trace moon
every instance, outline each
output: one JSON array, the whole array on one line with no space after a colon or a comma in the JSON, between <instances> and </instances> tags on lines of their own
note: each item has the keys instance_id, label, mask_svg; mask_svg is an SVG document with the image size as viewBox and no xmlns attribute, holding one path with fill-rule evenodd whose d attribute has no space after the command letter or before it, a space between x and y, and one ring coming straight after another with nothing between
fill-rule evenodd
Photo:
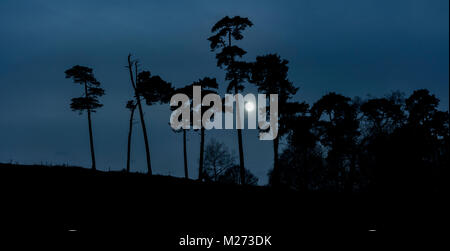
<instances>
[{"instance_id":1,"label":"moon","mask_svg":"<svg viewBox=\"0 0 450 251\"><path fill-rule=\"evenodd\" d=\"M247 102L245 105L245 109L249 112L253 111L255 108L255 104L252 102Z\"/></svg>"}]
</instances>

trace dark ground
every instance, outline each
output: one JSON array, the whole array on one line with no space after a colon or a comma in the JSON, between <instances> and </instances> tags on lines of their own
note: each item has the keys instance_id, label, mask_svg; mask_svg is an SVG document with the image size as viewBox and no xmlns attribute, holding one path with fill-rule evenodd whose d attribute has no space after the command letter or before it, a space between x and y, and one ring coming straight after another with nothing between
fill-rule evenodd
<instances>
[{"instance_id":1,"label":"dark ground","mask_svg":"<svg viewBox=\"0 0 450 251\"><path fill-rule=\"evenodd\" d=\"M0 178L2 230L32 233L59 232L75 235L85 234L89 235L126 236L145 241L150 246L156 244L176 247L180 237L187 235L198 237L213 237L220 238L224 235L271 235L271 242L273 247L292 245L300 246L311 238L323 238L326 244L326 236L342 236L342 242L351 242L356 238L363 238L368 245L384 234L395 235L400 233L439 232L444 223L444 201L438 199L438 194L401 194L385 196L379 194L301 193L290 191L276 191L268 187L244 187L232 185L206 184L174 177L160 176L148 176L144 174L128 174L120 172L101 172L77 167L12 165L8 164L0 164Z\"/></svg>"}]
</instances>

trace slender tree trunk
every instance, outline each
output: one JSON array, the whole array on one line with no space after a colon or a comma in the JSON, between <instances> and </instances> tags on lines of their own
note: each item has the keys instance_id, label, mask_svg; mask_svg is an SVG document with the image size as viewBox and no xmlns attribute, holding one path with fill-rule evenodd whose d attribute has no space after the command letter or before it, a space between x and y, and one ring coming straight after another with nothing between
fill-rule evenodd
<instances>
[{"instance_id":1,"label":"slender tree trunk","mask_svg":"<svg viewBox=\"0 0 450 251\"><path fill-rule=\"evenodd\" d=\"M278 156L279 138L278 137L273 140L274 159L274 165L272 173L272 186L277 187L279 184L280 186L280 174L278 166L279 159Z\"/></svg>"},{"instance_id":2,"label":"slender tree trunk","mask_svg":"<svg viewBox=\"0 0 450 251\"><path fill-rule=\"evenodd\" d=\"M130 171L130 161L131 143L132 136L133 118L135 109L132 109L131 112L129 126L128 142L127 153L127 161L126 172L129 173Z\"/></svg>"},{"instance_id":3,"label":"slender tree trunk","mask_svg":"<svg viewBox=\"0 0 450 251\"><path fill-rule=\"evenodd\" d=\"M238 141L239 152L240 168L240 181L241 185L245 185L245 174L244 155L243 148L242 135L242 131L241 129L237 129ZM228 46L230 47L232 46L231 39L231 32L229 32L228 35ZM237 114L238 112L238 116L240 119L239 109L238 104L236 107ZM235 94L237 94L238 93L237 86L235 86ZM238 103L237 101L236 104Z\"/></svg>"},{"instance_id":4,"label":"slender tree trunk","mask_svg":"<svg viewBox=\"0 0 450 251\"><path fill-rule=\"evenodd\" d=\"M136 86L135 81L133 77L132 66L131 57L129 54L128 59L128 65L130 76L131 82L134 89L138 108L140 117L141 125L143 132L145 146L146 154L146 159L147 163L148 173L150 176L152 173L151 162L150 155L149 146L146 127L145 124L143 113L141 102L139 94L136 90ZM137 70L135 73L137 79Z\"/></svg>"},{"instance_id":5,"label":"slender tree trunk","mask_svg":"<svg viewBox=\"0 0 450 251\"><path fill-rule=\"evenodd\" d=\"M203 167L204 149L204 137L205 131L204 127L201 127L201 134L200 151L199 169L199 173L198 178L200 181L203 179Z\"/></svg>"},{"instance_id":6,"label":"slender tree trunk","mask_svg":"<svg viewBox=\"0 0 450 251\"><path fill-rule=\"evenodd\" d=\"M96 170L96 165L94 149L93 136L91 118L91 112L88 108L88 118L89 128L90 146L91 151L92 165L92 169L95 170Z\"/></svg>"},{"instance_id":7,"label":"slender tree trunk","mask_svg":"<svg viewBox=\"0 0 450 251\"><path fill-rule=\"evenodd\" d=\"M140 98L137 94L137 101L140 117L142 130L143 130L144 139L146 154L146 158L148 170L148 174L151 175L152 175L151 161L150 157L149 144L148 140L146 127L144 119L143 112L140 100Z\"/></svg>"},{"instance_id":8,"label":"slender tree trunk","mask_svg":"<svg viewBox=\"0 0 450 251\"><path fill-rule=\"evenodd\" d=\"M91 113L90 109L87 109L88 119L89 136L90 140L90 145L92 164L92 169L95 170L96 170L96 165L94 149L93 137L92 126L91 117ZM88 97L88 91L87 84L85 81L85 93L87 99Z\"/></svg>"},{"instance_id":9,"label":"slender tree trunk","mask_svg":"<svg viewBox=\"0 0 450 251\"><path fill-rule=\"evenodd\" d=\"M186 142L186 131L185 129L181 129L183 130L183 145L184 161L184 166L185 178L187 179L189 178L188 173L187 157Z\"/></svg>"},{"instance_id":10,"label":"slender tree trunk","mask_svg":"<svg viewBox=\"0 0 450 251\"><path fill-rule=\"evenodd\" d=\"M240 181L242 185L245 185L245 174L244 157L243 147L242 136L242 131L241 129L237 129L238 141L239 148L240 164Z\"/></svg>"},{"instance_id":11,"label":"slender tree trunk","mask_svg":"<svg viewBox=\"0 0 450 251\"><path fill-rule=\"evenodd\" d=\"M243 146L242 133L242 129L237 129L238 141L239 154L240 166L240 181L241 185L245 185L245 172L244 157ZM236 107L237 117L240 118L240 110L238 102L236 100ZM236 86L235 88L235 94L237 94L238 93L237 88ZM241 121L237 122L240 123L240 122Z\"/></svg>"}]
</instances>

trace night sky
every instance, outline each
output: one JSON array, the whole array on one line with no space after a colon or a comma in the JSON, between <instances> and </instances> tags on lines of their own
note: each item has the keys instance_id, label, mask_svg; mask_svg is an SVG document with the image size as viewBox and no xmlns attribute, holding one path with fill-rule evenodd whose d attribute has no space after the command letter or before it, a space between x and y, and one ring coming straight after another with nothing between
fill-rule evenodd
<instances>
[{"instance_id":1,"label":"night sky","mask_svg":"<svg viewBox=\"0 0 450 251\"><path fill-rule=\"evenodd\" d=\"M415 89L427 88L441 100L441 109L447 110L449 102L449 0L359 1L312 1L99 1L33 1L1 0L0 8L0 162L66 164L90 167L89 140L86 116L70 111L70 98L82 95L82 88L66 78L63 71L77 64L92 67L97 78L106 90L106 95L100 99L104 105L93 117L94 141L98 168L102 170L120 170L125 168L129 112L125 108L126 101L133 96L126 66L127 53L135 55L145 69L180 87L206 76L218 78L222 95L227 84L224 79L224 71L216 67L215 54L210 51L208 39L213 24L225 15L248 17L255 25L244 32L244 39L238 45L248 52L244 59L253 61L257 55L276 53L290 61L289 79L300 89L295 99L311 103L328 92L334 91L351 97L383 96L398 89L408 95ZM168 104L145 107L145 118L148 125L153 171L157 174L183 176L182 134L173 132L168 124L170 112ZM271 141L258 141L256 130L244 130L244 146L246 166L260 178L260 184L267 184L267 173L272 165L273 154ZM144 144L136 116L132 150L132 170L146 172ZM196 177L198 165L199 133L193 131L188 134L188 151L190 175ZM234 130L211 130L206 132L206 140L215 137L224 142L237 154L237 136Z\"/></svg>"}]
</instances>

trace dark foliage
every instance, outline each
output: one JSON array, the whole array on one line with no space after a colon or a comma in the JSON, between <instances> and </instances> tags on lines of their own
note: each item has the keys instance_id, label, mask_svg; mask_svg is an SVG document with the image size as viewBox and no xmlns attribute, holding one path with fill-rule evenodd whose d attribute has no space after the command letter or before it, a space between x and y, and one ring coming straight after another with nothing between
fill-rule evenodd
<instances>
[{"instance_id":1,"label":"dark foliage","mask_svg":"<svg viewBox=\"0 0 450 251\"><path fill-rule=\"evenodd\" d=\"M449 162L449 113L437 110L439 100L427 90L418 90L405 100L398 92L384 98L375 98L362 102L334 93L327 94L314 104L307 114L297 116L295 122L289 129L288 146L283 152L280 159L280 171L279 182L285 186L303 191L321 190L351 192L360 191L376 191L381 193L443 191L448 188L445 179ZM271 173L271 183L275 177Z\"/></svg>"},{"instance_id":2,"label":"dark foliage","mask_svg":"<svg viewBox=\"0 0 450 251\"><path fill-rule=\"evenodd\" d=\"M84 96L71 99L72 102L70 106L73 111L78 111L81 113L86 110L88 110L91 112L95 112L95 109L99 108L103 106L97 99L105 94L104 89L100 88L100 84L94 76L92 68L83 66L77 65L65 71L66 78L72 78L74 82L79 84L83 86L85 91Z\"/></svg>"},{"instance_id":3,"label":"dark foliage","mask_svg":"<svg viewBox=\"0 0 450 251\"><path fill-rule=\"evenodd\" d=\"M230 81L227 88L227 92L234 90L235 94L245 89L243 83L248 79L251 69L250 64L242 61L237 61L236 58L240 58L247 53L246 51L239 47L232 44L232 40L237 41L244 39L242 33L247 27L253 26L253 23L247 18L243 18L239 16L236 16L232 18L226 16L220 20L212 27L211 32L215 34L209 38L211 51L215 51L221 48L222 50L216 54L217 66L221 68L225 66L226 74L226 80ZM244 155L242 135L241 129L237 129L239 156L239 160L241 184L245 184L245 172Z\"/></svg>"},{"instance_id":4,"label":"dark foliage","mask_svg":"<svg viewBox=\"0 0 450 251\"><path fill-rule=\"evenodd\" d=\"M143 71L138 74L137 81L137 91L145 100L148 105L152 105L156 103L165 103L169 102L174 90L171 84L165 81L158 75L152 76L149 71Z\"/></svg>"},{"instance_id":5,"label":"dark foliage","mask_svg":"<svg viewBox=\"0 0 450 251\"><path fill-rule=\"evenodd\" d=\"M253 26L253 23L247 18L243 18L239 16L236 16L232 18L226 16L220 20L212 27L211 32L216 34L207 39L211 42L210 47L211 45L211 51L221 47L226 47L226 42L230 43L231 37L235 40L239 40L243 39L242 32L248 27Z\"/></svg>"},{"instance_id":6,"label":"dark foliage","mask_svg":"<svg viewBox=\"0 0 450 251\"><path fill-rule=\"evenodd\" d=\"M277 186L280 179L278 167L279 157L279 141L292 127L296 116L306 113L308 106L306 103L301 103L290 100L297 93L298 88L294 86L292 82L288 80L288 60L282 60L277 54L269 54L264 56L258 56L253 64L251 64L251 75L250 82L256 85L260 93L273 94L278 94L278 132L277 137L273 140L274 160L274 165L272 173L273 179L271 179L273 186ZM268 114L270 109L265 109Z\"/></svg>"}]
</instances>

